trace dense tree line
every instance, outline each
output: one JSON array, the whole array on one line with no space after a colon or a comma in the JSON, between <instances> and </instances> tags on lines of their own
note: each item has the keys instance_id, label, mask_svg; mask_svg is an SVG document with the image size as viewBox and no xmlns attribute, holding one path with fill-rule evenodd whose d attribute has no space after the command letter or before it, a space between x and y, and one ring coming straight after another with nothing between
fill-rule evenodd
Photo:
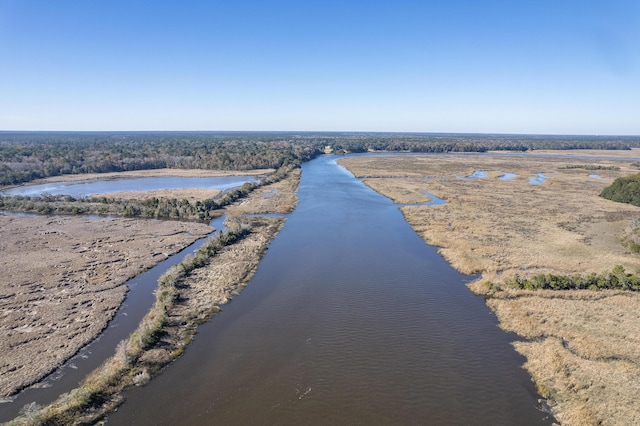
<instances>
[{"instance_id":1,"label":"dense tree line","mask_svg":"<svg viewBox=\"0 0 640 426\"><path fill-rule=\"evenodd\" d=\"M605 137L471 134L394 133L242 132L0 132L0 185L14 185L41 178L65 174L98 173L164 168L194 168L228 170L244 170L260 168L275 168L307 161L322 153L325 146L331 146L335 153L352 153L372 151L388 151L434 153L451 152L483 152L491 150L509 150L522 151L538 149L627 149L640 146L640 137Z\"/></svg>"},{"instance_id":2,"label":"dense tree line","mask_svg":"<svg viewBox=\"0 0 640 426\"><path fill-rule=\"evenodd\" d=\"M621 265L616 265L611 272L599 274L591 273L586 275L578 274L572 276L549 274L541 274L528 278L522 278L517 275L512 280L505 280L504 285L510 287L529 290L540 290L544 289L551 290L586 289L592 290L614 289L640 291L640 276L637 274L628 274ZM495 290L501 288L493 283L487 283L488 288Z\"/></svg>"},{"instance_id":3,"label":"dense tree line","mask_svg":"<svg viewBox=\"0 0 640 426\"><path fill-rule=\"evenodd\" d=\"M0 132L0 185L13 185L45 177L68 174L116 172L147 169L170 168L225 170L244 170L266 168L277 168L292 164L296 165L309 160L320 153L315 144L306 140L282 139L274 137L260 138L250 134L236 135L232 138L223 138L218 134L196 133L175 133L171 132L153 133L140 132L124 133L97 132L93 133L68 133L46 132L40 133Z\"/></svg>"},{"instance_id":4,"label":"dense tree line","mask_svg":"<svg viewBox=\"0 0 640 426\"><path fill-rule=\"evenodd\" d=\"M495 150L520 151L547 149L553 150L562 149L629 149L635 147L640 147L640 137L616 136L612 137L592 136L519 135L463 134L388 134L381 133L377 134L355 134L336 138L331 146L336 153L344 152L391 151L431 153L456 152L483 152Z\"/></svg>"},{"instance_id":5,"label":"dense tree line","mask_svg":"<svg viewBox=\"0 0 640 426\"><path fill-rule=\"evenodd\" d=\"M617 178L611 185L607 187L601 192L600 196L607 199L618 202L627 203L637 206L640 206L640 174L636 174L634 175Z\"/></svg>"}]
</instances>

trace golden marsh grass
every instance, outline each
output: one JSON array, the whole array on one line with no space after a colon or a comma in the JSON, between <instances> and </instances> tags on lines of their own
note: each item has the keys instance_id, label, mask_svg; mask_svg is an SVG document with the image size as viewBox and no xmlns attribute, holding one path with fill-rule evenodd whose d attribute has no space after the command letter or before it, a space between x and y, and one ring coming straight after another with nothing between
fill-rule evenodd
<instances>
[{"instance_id":1,"label":"golden marsh grass","mask_svg":"<svg viewBox=\"0 0 640 426\"><path fill-rule=\"evenodd\" d=\"M526 155L470 155L403 156L344 158L340 162L370 187L398 203L407 204L424 204L424 190L448 201L439 206L402 206L402 212L415 231L428 243L437 246L444 257L460 272L482 274L482 278L469 286L473 291L484 294L488 305L496 314L502 328L515 332L527 340L514 343L515 348L528 358L525 365L558 421L570 425L603 424L636 424L640 422L640 406L634 400L640 389L640 336L637 330L640 308L640 295L634 292L573 290L569 291L529 291L509 289L489 292L485 283L488 279L497 283L516 274L525 277L541 273L568 274L611 271L618 263L630 272L640 270L640 256L627 250L620 240L628 233L630 221L640 217L640 208L603 199L597 195L616 178L638 172L629 158L640 157L640 150L582 152L577 153L586 158L577 158L574 152L547 152L545 157ZM541 185L528 182L540 172L549 177ZM476 171L487 171L487 178L463 179ZM518 175L506 181L496 179L506 172ZM616 162L600 157L616 157Z\"/></svg>"}]
</instances>

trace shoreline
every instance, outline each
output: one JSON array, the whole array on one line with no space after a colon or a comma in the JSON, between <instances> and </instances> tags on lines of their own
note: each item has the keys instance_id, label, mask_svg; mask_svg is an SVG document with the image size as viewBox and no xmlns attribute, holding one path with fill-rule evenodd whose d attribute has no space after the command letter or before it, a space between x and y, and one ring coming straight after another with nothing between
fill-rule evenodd
<instances>
[{"instance_id":1,"label":"shoreline","mask_svg":"<svg viewBox=\"0 0 640 426\"><path fill-rule=\"evenodd\" d=\"M131 385L142 385L174 359L179 357L196 332L197 326L219 311L218 305L225 303L242 289L250 279L269 243L277 234L286 219L280 217L246 216L246 220L253 230L236 242L208 252L207 257L217 259L212 263L207 260L208 265L181 279L177 290L162 289L164 281L178 270L179 266L173 268L160 279L160 285L156 291L156 305L145 317L126 343L121 343L116 350L116 354L86 378L81 386L43 408L38 406L27 407L25 416L14 419L8 424L26 424L33 418L61 423L74 422L94 422L116 408L122 401L122 390ZM283 179L255 190L247 197L224 208L228 215L262 213L266 210L276 213L291 212L297 203L297 194L283 190L297 191L301 169L294 169ZM190 304L180 303L184 300L195 301ZM185 296L192 291L198 295ZM265 198L267 191L273 195ZM237 205L243 205L239 211ZM158 315L167 319L159 319ZM212 282L218 283L211 287ZM185 260L181 265L191 260Z\"/></svg>"},{"instance_id":2,"label":"shoreline","mask_svg":"<svg viewBox=\"0 0 640 426\"><path fill-rule=\"evenodd\" d=\"M0 287L1 304L0 341L4 361L1 369L0 396L9 396L43 379L101 334L120 306L127 292L126 282L174 254L211 231L209 225L179 222L164 224L149 220L137 221L130 219L90 219L78 217L50 217L44 216L26 217L12 216L0 216L2 227L2 248L5 270L5 279ZM38 364L27 367L35 357L39 360ZM149 245L154 248L146 253L141 249ZM25 248L29 250L30 256L23 255Z\"/></svg>"},{"instance_id":3,"label":"shoreline","mask_svg":"<svg viewBox=\"0 0 640 426\"><path fill-rule=\"evenodd\" d=\"M119 172L98 173L76 174L69 174L37 179L17 185L0 186L0 191L21 187L51 183L66 182L79 182L99 180L113 180L129 178L162 177L181 177L190 178L213 177L238 176L253 176L266 175L274 173L276 169L256 169L241 171L208 170L206 169L174 169L164 168L162 169L150 169Z\"/></svg>"},{"instance_id":4,"label":"shoreline","mask_svg":"<svg viewBox=\"0 0 640 426\"><path fill-rule=\"evenodd\" d=\"M582 165L602 165L597 173L610 179L638 172L631 160L621 157L617 160L597 158L610 152L598 151L590 158L561 158L565 152L550 152L558 157L525 155L467 156L463 162L454 156L428 157L365 157L340 159L340 163L368 186L397 203L423 203L424 190L448 201L440 206L404 206L399 208L413 230L428 244L434 246L453 267L462 273L480 273L482 277L467 285L473 293L483 296L488 307L497 316L500 327L519 336L522 340L513 342L515 350L526 357L525 368L558 421L566 425L633 424L640 422L640 410L631 397L640 391L640 334L635 330L640 317L640 293L615 290L518 290L507 288L496 291L486 284L489 280L499 284L518 275L524 278L543 273L564 275L610 272L617 263L629 271L640 269L640 256L628 252L620 242L631 220L640 216L640 208L603 199L597 196L608 183L590 177ZM529 177L542 171L553 173L543 184L533 185L528 182ZM480 170L488 172L486 177L475 179L459 179ZM515 173L516 177L506 181L496 179L504 172Z\"/></svg>"}]
</instances>

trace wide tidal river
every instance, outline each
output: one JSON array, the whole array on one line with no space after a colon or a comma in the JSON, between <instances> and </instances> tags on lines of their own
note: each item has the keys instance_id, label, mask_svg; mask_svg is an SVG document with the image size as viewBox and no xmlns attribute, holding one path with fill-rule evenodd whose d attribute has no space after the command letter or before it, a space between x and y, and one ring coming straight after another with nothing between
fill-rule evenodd
<instances>
[{"instance_id":1,"label":"wide tidal river","mask_svg":"<svg viewBox=\"0 0 640 426\"><path fill-rule=\"evenodd\" d=\"M148 424L210 424L233 425L275 424L450 425L527 425L552 424L548 416L539 410L534 384L521 366L524 361L509 344L515 337L502 331L481 297L474 295L463 285L472 278L456 272L410 228L393 202L371 190L335 162L335 157L321 157L303 165L298 206L272 244L245 291L202 327L183 355L146 386L127 391L125 403L107 419L109 425Z\"/></svg>"}]
</instances>

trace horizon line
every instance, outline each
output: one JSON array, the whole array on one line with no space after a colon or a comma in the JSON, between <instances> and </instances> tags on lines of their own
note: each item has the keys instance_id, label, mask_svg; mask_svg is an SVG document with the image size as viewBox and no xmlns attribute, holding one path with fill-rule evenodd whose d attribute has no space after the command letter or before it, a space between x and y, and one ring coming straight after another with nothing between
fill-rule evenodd
<instances>
[{"instance_id":1,"label":"horizon line","mask_svg":"<svg viewBox=\"0 0 640 426\"><path fill-rule=\"evenodd\" d=\"M584 133L531 133L497 132L467 132L445 131L380 131L352 130L183 130L185 129L177 130L0 130L0 133L240 133L279 133L292 134L299 133L352 134L406 134L429 135L480 135L511 136L554 136L571 137L575 136L590 137L635 137L640 138L640 134L606 134Z\"/></svg>"}]
</instances>

